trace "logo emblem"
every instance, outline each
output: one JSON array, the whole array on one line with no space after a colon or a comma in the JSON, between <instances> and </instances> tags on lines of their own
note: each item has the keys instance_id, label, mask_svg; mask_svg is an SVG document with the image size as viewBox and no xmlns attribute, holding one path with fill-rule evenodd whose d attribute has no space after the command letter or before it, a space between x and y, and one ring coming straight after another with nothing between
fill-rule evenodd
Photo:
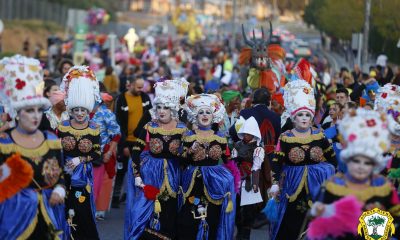
<instances>
[{"instance_id":1,"label":"logo emblem","mask_svg":"<svg viewBox=\"0 0 400 240\"><path fill-rule=\"evenodd\" d=\"M381 210L377 208L372 209L374 210L367 211L362 214L359 219L360 223L358 226L358 234L362 236L367 240L382 240L387 239L395 233L395 228L393 222L393 218L389 212Z\"/></svg>"}]
</instances>

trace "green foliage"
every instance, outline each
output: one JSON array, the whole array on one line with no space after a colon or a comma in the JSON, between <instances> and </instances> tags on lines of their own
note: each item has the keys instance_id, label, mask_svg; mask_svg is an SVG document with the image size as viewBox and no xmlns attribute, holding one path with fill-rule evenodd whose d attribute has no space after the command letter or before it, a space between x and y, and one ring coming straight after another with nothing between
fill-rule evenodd
<instances>
[{"instance_id":1,"label":"green foliage","mask_svg":"<svg viewBox=\"0 0 400 240\"><path fill-rule=\"evenodd\" d=\"M367 225L370 226L376 227L377 226L383 225L385 222L385 218L379 216L375 216L371 218L368 221Z\"/></svg>"},{"instance_id":2,"label":"green foliage","mask_svg":"<svg viewBox=\"0 0 400 240\"><path fill-rule=\"evenodd\" d=\"M317 27L317 28L321 28L320 27L318 19L319 12L324 5L327 0L311 0L311 1L307 7L305 8L303 18L305 22L309 25L313 25Z\"/></svg>"},{"instance_id":3,"label":"green foliage","mask_svg":"<svg viewBox=\"0 0 400 240\"><path fill-rule=\"evenodd\" d=\"M373 1L372 10L372 23L377 29L380 34L389 40L398 40L400 36L400 16L398 12L400 8L400 0L381 0L377 2Z\"/></svg>"},{"instance_id":4,"label":"green foliage","mask_svg":"<svg viewBox=\"0 0 400 240\"><path fill-rule=\"evenodd\" d=\"M310 4L305 9L303 19L307 24L316 26L319 30L326 33L331 36L350 41L352 32L361 32L363 27L365 0L310 0ZM389 56L390 61L400 63L400 49L395 46L400 37L400 14L397 13L400 8L400 0L372 0L371 11L370 39L369 44L374 53L383 53Z\"/></svg>"},{"instance_id":5,"label":"green foliage","mask_svg":"<svg viewBox=\"0 0 400 240\"><path fill-rule=\"evenodd\" d=\"M323 5L318 13L317 18L319 22L319 26L327 33L336 37L347 40L351 39L352 32L359 32L363 25L363 4L361 0L326 0L325 4Z\"/></svg>"}]
</instances>

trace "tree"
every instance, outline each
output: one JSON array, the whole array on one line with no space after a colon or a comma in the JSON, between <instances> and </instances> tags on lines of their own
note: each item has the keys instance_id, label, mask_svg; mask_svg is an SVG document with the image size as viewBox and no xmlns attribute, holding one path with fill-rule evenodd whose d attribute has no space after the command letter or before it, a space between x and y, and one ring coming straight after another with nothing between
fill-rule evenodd
<instances>
[{"instance_id":1,"label":"tree","mask_svg":"<svg viewBox=\"0 0 400 240\"><path fill-rule=\"evenodd\" d=\"M326 1L327 0L312 0L305 8L303 18L305 22L309 25L313 25L317 27L317 28L321 28L320 27L318 20L318 16L319 12L324 5Z\"/></svg>"},{"instance_id":2,"label":"tree","mask_svg":"<svg viewBox=\"0 0 400 240\"><path fill-rule=\"evenodd\" d=\"M397 13L400 8L400 0L381 0L372 5L372 20L373 26L377 28L377 30L385 39L397 41L399 37L400 27L400 15Z\"/></svg>"},{"instance_id":3,"label":"tree","mask_svg":"<svg viewBox=\"0 0 400 240\"><path fill-rule=\"evenodd\" d=\"M362 28L364 19L363 12L363 0L326 0L325 4L321 8L317 16L317 21L320 22L320 27L322 30L330 35L335 36L341 39L347 40L351 39L352 33L354 31L359 32Z\"/></svg>"},{"instance_id":4,"label":"tree","mask_svg":"<svg viewBox=\"0 0 400 240\"><path fill-rule=\"evenodd\" d=\"M377 230L377 228L385 223L385 218L378 216L374 216L368 220L367 225L373 227L373 231L372 235L375 236L377 236L378 235Z\"/></svg>"}]
</instances>

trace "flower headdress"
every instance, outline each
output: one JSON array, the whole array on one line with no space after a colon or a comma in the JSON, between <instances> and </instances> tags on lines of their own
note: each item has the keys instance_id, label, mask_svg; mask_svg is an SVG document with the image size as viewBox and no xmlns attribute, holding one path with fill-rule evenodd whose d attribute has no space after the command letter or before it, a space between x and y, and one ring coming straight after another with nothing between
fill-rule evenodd
<instances>
[{"instance_id":1,"label":"flower headdress","mask_svg":"<svg viewBox=\"0 0 400 240\"><path fill-rule=\"evenodd\" d=\"M356 155L362 155L370 158L376 163L375 172L378 173L386 166L386 161L383 155L385 153L390 149L390 136L385 119L385 116L375 111L362 109L360 108L355 111L348 114L339 122L338 128L344 148L341 152L340 156L344 161L348 161L352 157Z\"/></svg>"},{"instance_id":2,"label":"flower headdress","mask_svg":"<svg viewBox=\"0 0 400 240\"><path fill-rule=\"evenodd\" d=\"M16 115L17 111L23 108L33 106L40 106L47 108L51 106L49 100L43 96L44 85L42 68L39 61L35 59L25 57L20 55L16 55L12 57L7 57L0 60L0 98L1 106L2 104L13 119Z\"/></svg>"},{"instance_id":3,"label":"flower headdress","mask_svg":"<svg viewBox=\"0 0 400 240\"><path fill-rule=\"evenodd\" d=\"M376 97L374 106L376 110L382 113L388 113L388 127L390 132L395 135L400 136L400 86L388 83L379 89Z\"/></svg>"},{"instance_id":4,"label":"flower headdress","mask_svg":"<svg viewBox=\"0 0 400 240\"><path fill-rule=\"evenodd\" d=\"M224 106L221 101L216 95L212 94L197 94L199 95L194 95L190 96L187 100L187 105L186 109L188 113L189 120L194 124L197 120L197 115L199 110L203 108L207 108L211 109L213 116L213 123L218 123L222 121L224 117L226 111Z\"/></svg>"}]
</instances>

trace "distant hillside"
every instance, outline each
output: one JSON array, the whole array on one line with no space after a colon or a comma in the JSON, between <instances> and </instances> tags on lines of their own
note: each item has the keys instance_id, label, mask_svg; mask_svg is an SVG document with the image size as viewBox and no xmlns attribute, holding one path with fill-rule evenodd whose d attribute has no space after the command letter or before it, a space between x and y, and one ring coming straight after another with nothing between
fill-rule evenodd
<instances>
[{"instance_id":1,"label":"distant hillside","mask_svg":"<svg viewBox=\"0 0 400 240\"><path fill-rule=\"evenodd\" d=\"M63 28L53 23L46 22L35 20L16 20L12 21L4 21L5 28L2 34L2 49L3 51L0 55L9 54L22 53L23 42L28 38L30 43L30 52L32 56L36 43L41 43L45 48L47 45L47 38L52 35L63 37L64 33Z\"/></svg>"}]
</instances>

